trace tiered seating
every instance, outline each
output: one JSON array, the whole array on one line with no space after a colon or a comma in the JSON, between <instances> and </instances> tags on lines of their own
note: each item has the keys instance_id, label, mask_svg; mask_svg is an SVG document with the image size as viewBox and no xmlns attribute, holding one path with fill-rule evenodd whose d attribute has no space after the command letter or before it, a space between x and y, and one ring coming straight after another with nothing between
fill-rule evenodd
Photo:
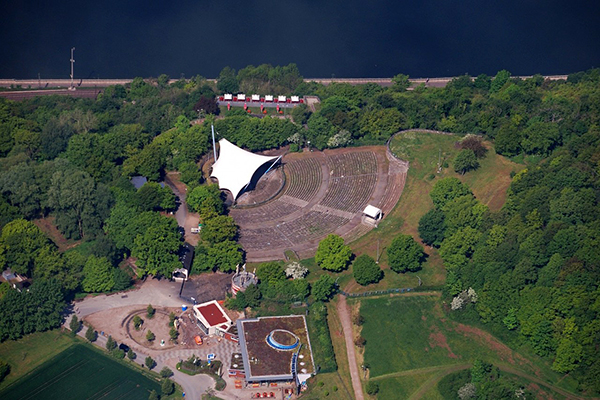
<instances>
[{"instance_id":1,"label":"tiered seating","mask_svg":"<svg viewBox=\"0 0 600 400\"><path fill-rule=\"evenodd\" d=\"M290 214L300 209L298 206L278 200L253 208L239 209L231 210L230 214L238 224L249 224L270 221Z\"/></svg>"},{"instance_id":2,"label":"tiered seating","mask_svg":"<svg viewBox=\"0 0 600 400\"><path fill-rule=\"evenodd\" d=\"M328 156L327 161L332 177L337 177L353 175L373 174L377 174L377 162L375 154L370 151L345 153Z\"/></svg>"},{"instance_id":3,"label":"tiered seating","mask_svg":"<svg viewBox=\"0 0 600 400\"><path fill-rule=\"evenodd\" d=\"M354 212L362 211L366 205L373 192L377 178L374 173L369 175L354 175L332 178L329 183L328 191L326 195L320 203L321 205L345 211Z\"/></svg>"},{"instance_id":4,"label":"tiered seating","mask_svg":"<svg viewBox=\"0 0 600 400\"><path fill-rule=\"evenodd\" d=\"M269 228L255 228L245 229L242 227L239 233L239 242L246 251L266 249L270 248L285 247L290 245L289 241L287 241L285 236L280 233L277 229Z\"/></svg>"},{"instance_id":5,"label":"tiered seating","mask_svg":"<svg viewBox=\"0 0 600 400\"><path fill-rule=\"evenodd\" d=\"M331 232L350 221L348 219L330 214L313 211L310 211L297 219L286 223L279 224L278 230L287 237L288 240L295 244L297 244L321 237Z\"/></svg>"},{"instance_id":6,"label":"tiered seating","mask_svg":"<svg viewBox=\"0 0 600 400\"><path fill-rule=\"evenodd\" d=\"M399 174L388 175L388 182L385 189L385 192L380 202L380 206L379 207L383 212L385 214L389 213L394 207L398 201L403 190L405 183L406 177L406 173L397 173Z\"/></svg>"},{"instance_id":7,"label":"tiered seating","mask_svg":"<svg viewBox=\"0 0 600 400\"><path fill-rule=\"evenodd\" d=\"M284 194L307 201L311 200L317 192L322 182L322 176L321 167L318 161L313 158L307 158L305 159L296 160L285 164L284 169L286 173L287 185Z\"/></svg>"}]
</instances>

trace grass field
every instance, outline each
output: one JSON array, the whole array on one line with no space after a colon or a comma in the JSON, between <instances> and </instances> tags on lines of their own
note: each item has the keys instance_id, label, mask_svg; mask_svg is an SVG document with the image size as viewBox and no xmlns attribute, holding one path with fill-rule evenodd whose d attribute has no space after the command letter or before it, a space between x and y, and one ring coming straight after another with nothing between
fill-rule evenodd
<instances>
[{"instance_id":1,"label":"grass field","mask_svg":"<svg viewBox=\"0 0 600 400\"><path fill-rule=\"evenodd\" d=\"M525 385L530 384L534 387L538 384L547 392L552 393L552 389L574 390L573 381L552 371L548 361L532 355L514 351L488 333L472 326L462 324L446 319L438 296L419 295L371 298L360 300L360 311L365 319L361 334L367 341L364 356L365 362L370 365L370 378L380 382L379 399L414 398L440 399L436 386L438 381L447 374L469 367L473 360L478 359L491 363L509 373L520 374ZM547 383L552 387L543 387Z\"/></svg>"},{"instance_id":2,"label":"grass field","mask_svg":"<svg viewBox=\"0 0 600 400\"><path fill-rule=\"evenodd\" d=\"M30 399L42 400L47 399L73 400L86 399L116 399L147 400L150 390L155 390L160 394L160 384L94 350L82 344L74 344L10 385L1 392L0 396L3 400Z\"/></svg>"},{"instance_id":3,"label":"grass field","mask_svg":"<svg viewBox=\"0 0 600 400\"><path fill-rule=\"evenodd\" d=\"M73 339L57 330L51 331L39 332L28 335L17 341L8 340L0 344L0 359L8 362L11 367L10 373L0 385L0 392L7 386L27 373L74 344Z\"/></svg>"}]
</instances>

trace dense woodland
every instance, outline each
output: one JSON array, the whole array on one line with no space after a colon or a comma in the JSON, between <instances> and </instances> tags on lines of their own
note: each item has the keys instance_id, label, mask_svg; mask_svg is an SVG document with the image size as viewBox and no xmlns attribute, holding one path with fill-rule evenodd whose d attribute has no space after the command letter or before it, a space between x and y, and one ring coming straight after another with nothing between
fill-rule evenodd
<instances>
[{"instance_id":1,"label":"dense woodland","mask_svg":"<svg viewBox=\"0 0 600 400\"><path fill-rule=\"evenodd\" d=\"M431 196L435 207L422 218L419 231L424 242L438 248L448 272L446 292L457 317L479 321L552 360L554 370L577 377L583 390L600 392L600 298L599 280L600 246L599 184L600 160L600 68L570 75L567 81L546 81L540 75L527 80L512 79L508 71L499 71L496 76L457 77L444 88L409 88L408 76L397 75L392 86L334 84L327 86L305 82L294 64L283 67L249 66L237 72L225 67L215 86L200 76L170 84L167 76L145 80L137 77L130 85L108 87L96 100L49 96L18 102L0 101L0 265L34 279L31 291L19 293L1 285L0 341L58 325L55 312L70 298L81 292L103 292L127 288L135 275L121 263L128 255L137 259L136 276L168 276L177 263L182 239L175 220L165 214L177 206L171 191L158 185L168 171L178 171L188 188L190 209L199 212L205 226L193 268L198 272L217 268L230 272L243 258L243 249L236 243L237 231L216 188L204 184L200 167L210 147L210 123L214 123L219 135L254 152L287 145L294 151L310 143L319 148L385 143L397 130L420 128L479 135L493 141L497 153L528 163L525 169L514 176L505 206L498 212L489 212L458 179L439 180ZM213 101L219 93L237 93L317 95L322 101L314 114L304 104L292 110L292 119L258 118L234 110L220 114ZM303 299L311 293L308 284L286 282L282 272L266 279L236 307L251 305L263 298ZM64 237L84 243L67 251L58 248L33 222L50 215ZM468 173L485 154L475 139L465 142L455 164L456 172ZM381 273L370 266L370 260L362 260L361 275L375 282ZM321 299L331 296L331 281L314 284ZM135 175L145 175L150 182L137 191L128 180ZM39 304L47 302L47 319L39 319Z\"/></svg>"}]
</instances>

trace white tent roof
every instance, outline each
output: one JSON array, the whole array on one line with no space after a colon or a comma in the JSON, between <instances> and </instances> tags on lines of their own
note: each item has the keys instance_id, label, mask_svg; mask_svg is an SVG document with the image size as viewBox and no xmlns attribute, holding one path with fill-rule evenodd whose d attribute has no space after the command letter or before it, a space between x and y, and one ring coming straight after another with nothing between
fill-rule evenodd
<instances>
[{"instance_id":1,"label":"white tent roof","mask_svg":"<svg viewBox=\"0 0 600 400\"><path fill-rule=\"evenodd\" d=\"M211 177L218 179L220 189L226 189L230 191L235 200L246 185L248 185L257 169L267 162L277 159L277 156L268 156L258 155L242 149L233 144L225 139L219 140L220 150L219 157L213 166Z\"/></svg>"},{"instance_id":2,"label":"white tent roof","mask_svg":"<svg viewBox=\"0 0 600 400\"><path fill-rule=\"evenodd\" d=\"M367 205L363 212L365 214L370 217L374 219L377 219L381 214L381 209L371 205Z\"/></svg>"}]
</instances>

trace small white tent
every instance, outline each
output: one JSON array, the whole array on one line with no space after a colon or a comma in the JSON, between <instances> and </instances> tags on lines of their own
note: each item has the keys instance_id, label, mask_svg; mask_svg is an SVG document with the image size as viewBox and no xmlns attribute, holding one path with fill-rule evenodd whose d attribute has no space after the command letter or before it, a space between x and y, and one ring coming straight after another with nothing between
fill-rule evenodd
<instances>
[{"instance_id":1,"label":"small white tent","mask_svg":"<svg viewBox=\"0 0 600 400\"><path fill-rule=\"evenodd\" d=\"M254 174L261 166L270 161L278 159L280 157L258 155L242 149L233 144L225 139L220 139L219 144L220 149L218 158L213 166L211 176L217 179L219 184L219 188L229 190L232 194L235 200L243 189L250 183Z\"/></svg>"},{"instance_id":2,"label":"small white tent","mask_svg":"<svg viewBox=\"0 0 600 400\"><path fill-rule=\"evenodd\" d=\"M382 216L382 210L376 207L371 205L367 205L363 212L366 216L376 221L380 219Z\"/></svg>"}]
</instances>

